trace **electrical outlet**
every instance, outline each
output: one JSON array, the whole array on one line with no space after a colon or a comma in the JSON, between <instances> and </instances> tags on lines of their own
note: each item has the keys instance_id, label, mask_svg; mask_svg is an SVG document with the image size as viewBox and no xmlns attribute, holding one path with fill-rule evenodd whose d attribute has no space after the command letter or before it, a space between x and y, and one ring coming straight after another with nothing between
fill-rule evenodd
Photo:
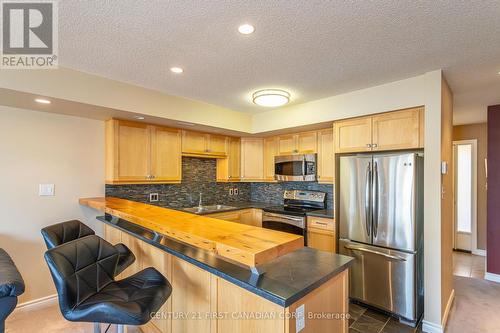
<instances>
[{"instance_id":1,"label":"electrical outlet","mask_svg":"<svg viewBox=\"0 0 500 333\"><path fill-rule=\"evenodd\" d=\"M238 195L239 193L239 189L238 188L234 188L233 193L234 191L234 195Z\"/></svg>"},{"instance_id":2,"label":"electrical outlet","mask_svg":"<svg viewBox=\"0 0 500 333\"><path fill-rule=\"evenodd\" d=\"M159 194L157 193L150 193L149 196L149 201L152 202L158 202L159 200Z\"/></svg>"},{"instance_id":3,"label":"electrical outlet","mask_svg":"<svg viewBox=\"0 0 500 333\"><path fill-rule=\"evenodd\" d=\"M231 187L231 189L229 189L229 194L230 196L234 195L234 191Z\"/></svg>"}]
</instances>

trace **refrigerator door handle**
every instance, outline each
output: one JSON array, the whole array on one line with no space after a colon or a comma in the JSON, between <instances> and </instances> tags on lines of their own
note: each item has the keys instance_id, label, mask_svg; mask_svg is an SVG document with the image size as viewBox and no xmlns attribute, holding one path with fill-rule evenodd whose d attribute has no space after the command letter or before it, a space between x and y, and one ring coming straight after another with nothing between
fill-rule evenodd
<instances>
[{"instance_id":1,"label":"refrigerator door handle","mask_svg":"<svg viewBox=\"0 0 500 333\"><path fill-rule=\"evenodd\" d=\"M369 249L363 247L359 247L350 245L344 245L345 248L351 250L365 252L378 255L383 256L390 259L398 261L406 261L406 259L402 257L385 253Z\"/></svg>"},{"instance_id":2,"label":"refrigerator door handle","mask_svg":"<svg viewBox=\"0 0 500 333\"><path fill-rule=\"evenodd\" d=\"M369 162L367 166L366 172L366 176L365 197L365 224L366 228L367 236L370 236L370 228L371 230L370 221L371 217L370 210L370 199L371 177L371 162Z\"/></svg>"},{"instance_id":3,"label":"refrigerator door handle","mask_svg":"<svg viewBox=\"0 0 500 333\"><path fill-rule=\"evenodd\" d=\"M373 192L372 196L373 204L373 236L377 238L378 225L379 203L379 182L378 165L377 161L374 161L373 170Z\"/></svg>"}]
</instances>

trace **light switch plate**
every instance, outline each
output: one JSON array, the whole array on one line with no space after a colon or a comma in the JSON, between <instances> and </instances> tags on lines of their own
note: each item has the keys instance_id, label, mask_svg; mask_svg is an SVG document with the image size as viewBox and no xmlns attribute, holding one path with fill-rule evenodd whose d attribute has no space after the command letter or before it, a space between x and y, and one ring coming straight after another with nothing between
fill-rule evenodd
<instances>
[{"instance_id":1,"label":"light switch plate","mask_svg":"<svg viewBox=\"0 0 500 333\"><path fill-rule=\"evenodd\" d=\"M231 189L229 189L229 194L230 196L234 195L234 191L231 187Z\"/></svg>"},{"instance_id":2,"label":"light switch plate","mask_svg":"<svg viewBox=\"0 0 500 333\"><path fill-rule=\"evenodd\" d=\"M39 184L39 196L54 196L55 194L55 185L53 184Z\"/></svg>"}]
</instances>

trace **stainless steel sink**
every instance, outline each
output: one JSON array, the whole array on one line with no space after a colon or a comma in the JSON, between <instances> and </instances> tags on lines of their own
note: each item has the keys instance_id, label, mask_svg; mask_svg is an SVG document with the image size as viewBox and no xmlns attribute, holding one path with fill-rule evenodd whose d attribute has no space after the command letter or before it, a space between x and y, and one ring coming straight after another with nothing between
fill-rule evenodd
<instances>
[{"instance_id":1,"label":"stainless steel sink","mask_svg":"<svg viewBox=\"0 0 500 333\"><path fill-rule=\"evenodd\" d=\"M203 206L198 206L186 208L182 208L183 211L185 211L197 214L206 214L221 211L236 209L236 207L225 205L201 205Z\"/></svg>"}]
</instances>

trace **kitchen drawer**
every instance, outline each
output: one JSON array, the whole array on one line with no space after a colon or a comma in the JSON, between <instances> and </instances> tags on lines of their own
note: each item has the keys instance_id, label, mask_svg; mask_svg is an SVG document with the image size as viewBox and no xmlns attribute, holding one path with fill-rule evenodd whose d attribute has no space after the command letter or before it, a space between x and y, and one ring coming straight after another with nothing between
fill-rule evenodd
<instances>
[{"instance_id":1,"label":"kitchen drawer","mask_svg":"<svg viewBox=\"0 0 500 333\"><path fill-rule=\"evenodd\" d=\"M335 221L334 219L330 219L317 217L308 217L307 220L307 224L308 228L319 229L334 232L335 230Z\"/></svg>"}]
</instances>

